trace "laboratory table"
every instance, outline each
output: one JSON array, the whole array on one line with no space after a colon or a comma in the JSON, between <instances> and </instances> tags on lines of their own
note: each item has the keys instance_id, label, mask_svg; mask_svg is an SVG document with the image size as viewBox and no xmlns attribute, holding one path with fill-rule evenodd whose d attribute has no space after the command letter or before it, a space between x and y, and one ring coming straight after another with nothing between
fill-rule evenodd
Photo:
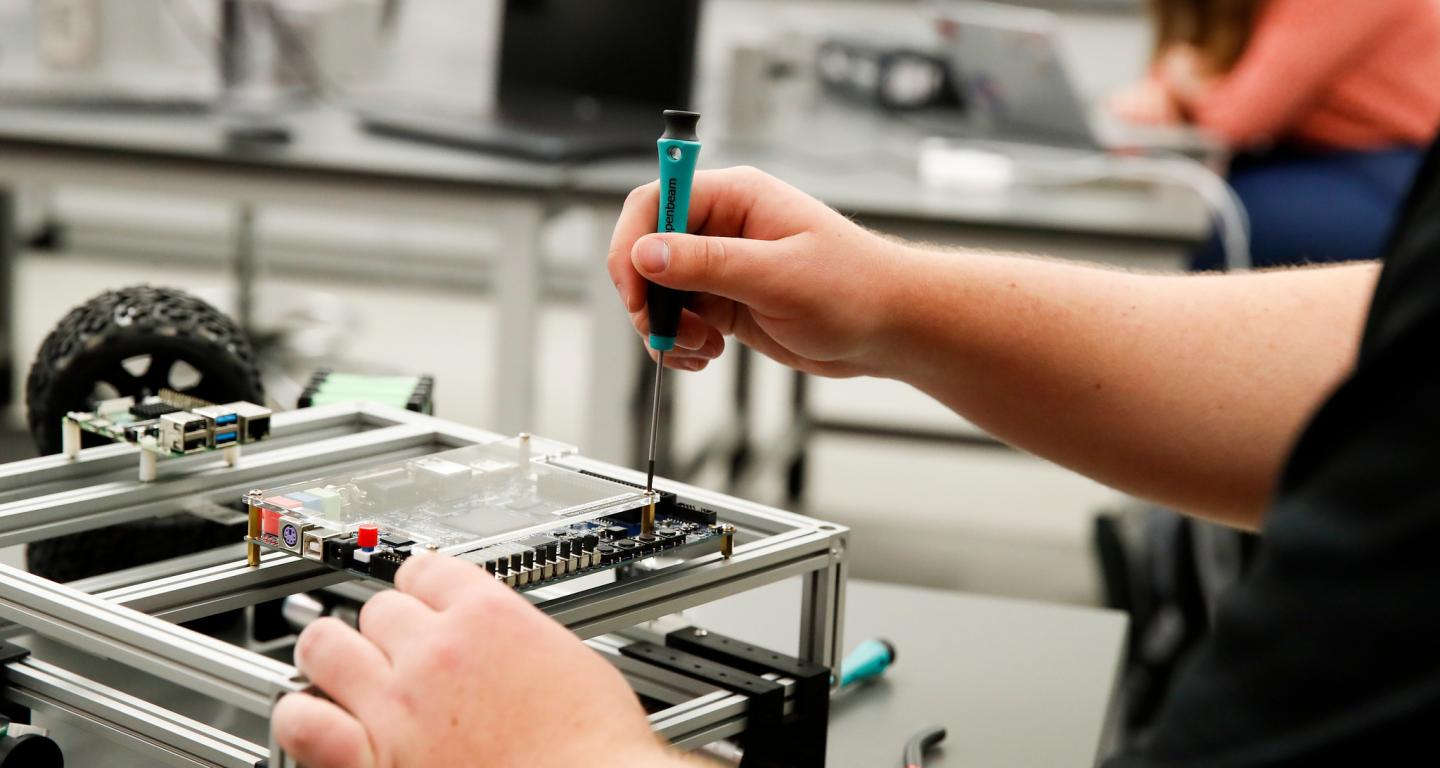
<instances>
[{"instance_id":1,"label":"laboratory table","mask_svg":"<svg viewBox=\"0 0 1440 768\"><path fill-rule=\"evenodd\" d=\"M828 766L870 768L900 765L901 748L910 736L929 725L946 727L946 742L926 760L926 768L1042 768L1094 765L1102 750L1122 661L1128 619L1116 611L1046 604L851 579L847 586L844 633L847 650L869 638L886 638L896 647L896 662L881 679L848 692L833 700L828 749ZM790 621L763 621L799 601L799 582L782 582L687 612L696 625L772 648L794 650L799 630Z\"/></svg>"},{"instance_id":2,"label":"laboratory table","mask_svg":"<svg viewBox=\"0 0 1440 768\"><path fill-rule=\"evenodd\" d=\"M9 388L14 366L11 265L19 248L14 191L27 185L99 187L175 194L240 203L239 229L253 225L253 205L281 204L450 218L494 226L498 240L493 291L498 308L497 396L490 424L503 433L532 429L537 377L535 352L542 278L539 244L542 230L557 212L579 205L610 221L629 189L654 178L654 159L640 157L561 166L387 139L363 132L350 114L328 106L291 117L292 141L274 146L229 143L218 117L202 113L110 112L0 106L0 387ZM832 110L816 121L819 133L800 143L781 125L766 139L739 141L707 140L701 166L758 165L870 226L910 237L1012 248L1075 258L1118 259L1125 264L1152 264L1154 254L1174 260L1209 231L1206 211L1195 195L1154 184L1020 185L984 192L939 189L922 184L908 153L925 131L852 110ZM585 281L592 315L591 367L597 371L587 398L586 453L600 458L627 461L634 445L636 390L644 386L637 367L614 364L639 354L603 267L609 227L600 227ZM238 237L234 267L242 299L255 272L253 238ZM723 134L717 125L706 136Z\"/></svg>"},{"instance_id":3,"label":"laboratory table","mask_svg":"<svg viewBox=\"0 0 1440 768\"><path fill-rule=\"evenodd\" d=\"M902 745L909 736L928 725L943 725L949 733L943 745L926 759L927 768L1055 768L1093 765L1101 752L1122 658L1127 618L1115 611L1053 605L854 580L847 585L844 636L847 649L873 636L887 638L897 647L897 661L880 680L846 693L833 702L827 764L839 768L886 768L899 764ZM801 589L794 580L756 589L686 613L698 625L781 650L794 650L799 639L796 622L767 619L798 610ZM193 695L153 678L136 687L136 673L114 668L76 670L109 685L116 685L263 744L265 724L258 718ZM152 763L117 750L114 743L63 714L41 713L37 721L50 729L66 751L67 765L139 768ZM44 642L36 648L41 657L76 665L76 656Z\"/></svg>"},{"instance_id":4,"label":"laboratory table","mask_svg":"<svg viewBox=\"0 0 1440 768\"><path fill-rule=\"evenodd\" d=\"M96 187L169 194L247 204L284 204L355 211L374 216L405 214L490 224L498 235L496 274L499 326L498 394L492 422L499 431L515 433L532 428L537 322L541 284L537 242L555 196L566 182L563 167L385 139L363 132L348 113L320 109L294 118L291 141L275 144L230 142L219 117L194 113L103 112L9 107L0 110L0 254L0 318L8 319L13 281L11 263L19 246L14 221L14 190L23 185ZM0 361L13 365L12 321L0 336ZM239 254L241 275L253 275L252 254Z\"/></svg>"}]
</instances>

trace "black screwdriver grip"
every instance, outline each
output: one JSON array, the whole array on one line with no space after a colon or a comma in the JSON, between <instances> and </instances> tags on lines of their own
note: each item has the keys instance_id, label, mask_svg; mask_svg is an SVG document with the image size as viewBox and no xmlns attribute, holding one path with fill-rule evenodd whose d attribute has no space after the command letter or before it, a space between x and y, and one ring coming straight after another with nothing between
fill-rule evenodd
<instances>
[{"instance_id":1,"label":"black screwdriver grip","mask_svg":"<svg viewBox=\"0 0 1440 768\"><path fill-rule=\"evenodd\" d=\"M655 342L662 339L675 339L678 335L681 313L689 293L650 282L647 286L647 306L649 310L651 347L657 349L662 348Z\"/></svg>"}]
</instances>

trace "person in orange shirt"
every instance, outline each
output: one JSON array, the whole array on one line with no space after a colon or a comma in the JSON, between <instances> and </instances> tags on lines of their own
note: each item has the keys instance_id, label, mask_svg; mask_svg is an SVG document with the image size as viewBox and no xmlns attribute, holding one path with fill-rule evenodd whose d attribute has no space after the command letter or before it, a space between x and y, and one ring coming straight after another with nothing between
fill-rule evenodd
<instances>
[{"instance_id":1,"label":"person in orange shirt","mask_svg":"<svg viewBox=\"0 0 1440 768\"><path fill-rule=\"evenodd\" d=\"M1157 27L1155 54L1149 77L1113 97L1111 107L1122 119L1151 124L1192 123L1225 142L1235 153L1228 177L1249 213L1252 229L1252 261L1258 266L1377 258L1426 146L1440 125L1440 1L1416 0L1150 0ZM1223 262L1217 243L1196 254L1196 269L1218 268Z\"/></svg>"}]
</instances>

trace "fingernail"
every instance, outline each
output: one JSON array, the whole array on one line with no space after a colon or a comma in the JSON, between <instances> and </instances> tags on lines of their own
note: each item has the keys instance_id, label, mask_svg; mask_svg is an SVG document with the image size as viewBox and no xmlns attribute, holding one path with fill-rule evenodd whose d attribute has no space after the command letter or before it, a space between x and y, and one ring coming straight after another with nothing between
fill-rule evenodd
<instances>
[{"instance_id":1,"label":"fingernail","mask_svg":"<svg viewBox=\"0 0 1440 768\"><path fill-rule=\"evenodd\" d=\"M651 238L639 244L636 254L638 265L642 270L648 273L655 273L662 272L669 266L670 256L668 245L662 240Z\"/></svg>"}]
</instances>

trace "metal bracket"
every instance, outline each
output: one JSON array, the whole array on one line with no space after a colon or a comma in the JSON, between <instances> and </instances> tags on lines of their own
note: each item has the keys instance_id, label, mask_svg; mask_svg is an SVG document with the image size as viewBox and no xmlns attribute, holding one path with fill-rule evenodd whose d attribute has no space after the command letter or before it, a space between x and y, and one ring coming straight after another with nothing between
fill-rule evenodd
<instances>
[{"instance_id":1,"label":"metal bracket","mask_svg":"<svg viewBox=\"0 0 1440 768\"><path fill-rule=\"evenodd\" d=\"M7 666L12 663L28 657L31 652L27 649L7 641L0 641L0 666Z\"/></svg>"},{"instance_id":2,"label":"metal bracket","mask_svg":"<svg viewBox=\"0 0 1440 768\"><path fill-rule=\"evenodd\" d=\"M781 727L785 704L786 685L692 654L648 642L637 642L620 647L620 654L645 661L661 668L703 681L722 689L748 697L744 742L748 751L751 745L759 746L770 742L778 736ZM747 759L745 766L756 765Z\"/></svg>"},{"instance_id":3,"label":"metal bracket","mask_svg":"<svg viewBox=\"0 0 1440 768\"><path fill-rule=\"evenodd\" d=\"M786 722L783 736L762 744L746 741L746 764L770 764L792 766L799 768L822 768L825 764L830 695L831 670L820 664L808 662L698 627L689 627L669 633L666 637L667 646L757 675L773 674L795 680L794 707Z\"/></svg>"},{"instance_id":4,"label":"metal bracket","mask_svg":"<svg viewBox=\"0 0 1440 768\"><path fill-rule=\"evenodd\" d=\"M9 678L9 665L22 661L31 655L29 650L8 641L0 641L0 671L0 679ZM0 719L7 723L15 723L26 724L30 723L31 715L29 708L7 700L0 702Z\"/></svg>"}]
</instances>

